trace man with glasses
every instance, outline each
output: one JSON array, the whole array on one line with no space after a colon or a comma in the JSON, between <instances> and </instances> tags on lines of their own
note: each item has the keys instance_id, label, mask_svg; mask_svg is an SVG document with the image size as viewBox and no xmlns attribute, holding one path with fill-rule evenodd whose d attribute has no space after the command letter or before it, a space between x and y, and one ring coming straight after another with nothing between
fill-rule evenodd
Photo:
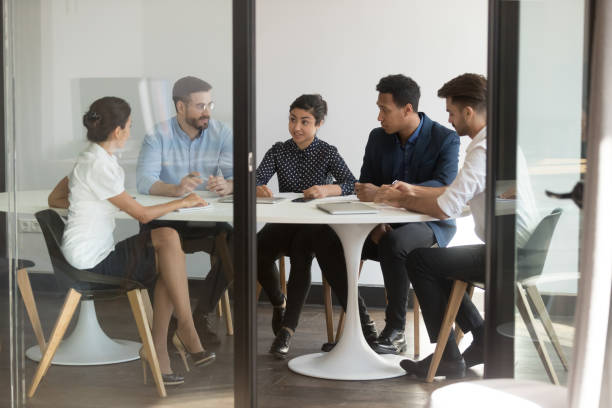
<instances>
[{"instance_id":1,"label":"man with glasses","mask_svg":"<svg viewBox=\"0 0 612 408\"><path fill-rule=\"evenodd\" d=\"M223 123L211 118L211 112L214 108L210 84L196 77L188 76L176 81L173 87L172 95L177 115L155 126L154 132L144 138L137 163L137 186L139 193L175 197L182 196L195 190L209 190L221 195L231 194L233 190L233 134L231 129ZM215 332L211 329L208 317L233 278L233 267L217 256L219 262L214 263L210 271L196 292L199 297L193 316L199 336L206 347L220 342ZM156 220L140 227L148 229L166 226L176 229L180 235L185 253L204 251L212 255L218 255L215 245L216 239L220 234L225 234L229 246L232 227L228 223L172 221ZM173 335L173 330L169 330L169 335Z\"/></svg>"}]
</instances>

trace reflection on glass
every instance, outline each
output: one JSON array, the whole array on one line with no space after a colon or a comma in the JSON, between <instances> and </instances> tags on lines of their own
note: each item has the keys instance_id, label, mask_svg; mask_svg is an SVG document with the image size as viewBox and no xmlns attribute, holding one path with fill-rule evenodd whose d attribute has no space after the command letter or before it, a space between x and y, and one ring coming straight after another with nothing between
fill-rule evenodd
<instances>
[{"instance_id":1,"label":"reflection on glass","mask_svg":"<svg viewBox=\"0 0 612 408\"><path fill-rule=\"evenodd\" d=\"M534 379L564 384L567 380L568 360L572 355L573 319L577 289L580 224L580 211L571 200L560 200L546 195L546 191L561 192L571 191L585 169L582 157L583 77L584 1L570 1L550 2L521 2L518 88L518 147L524 154L526 166L521 165L521 156L517 158L517 188L518 192L530 185L535 199L536 227L522 246L518 239L521 226L517 223L516 242L517 269L516 302L515 377L525 379ZM541 24L543 18L550 23L545 29Z\"/></svg>"},{"instance_id":2,"label":"reflection on glass","mask_svg":"<svg viewBox=\"0 0 612 408\"><path fill-rule=\"evenodd\" d=\"M162 374L177 374L164 380L168 386L181 382L181 375L192 387L167 388L168 395L187 395L213 386L220 390L215 398L230 407L233 403L233 337L225 335L225 322L212 313L218 304L228 318L231 311L227 288L232 280L232 204L217 204L218 197L232 193L233 177L231 2L156 1L66 2L10 1L8 18L10 78L14 88L9 95L14 112L15 166L18 227L16 239L20 256L36 263L28 272L43 331L49 334L60 313L69 284L54 272L58 256L51 256L42 233L46 222L33 214L48 207L72 207L68 210L52 210L68 220L56 234L68 267L140 281L140 285L152 288L151 322L155 353L143 352L141 357L152 363L154 353ZM140 361L96 367L97 381L92 381L87 367L70 367L63 371L50 367L35 394L55 406L70 406L71 401L85 401L93 387L120 405L149 406L156 387L142 384ZM126 297L82 301L74 327L69 327L64 338L78 340L81 330L89 335L86 351L89 359L78 364L96 365L91 353L104 338L143 342ZM120 98L131 107L130 121L114 124L90 145L82 120L91 128L99 128L109 118L99 109L88 109L92 102L108 96ZM38 364L20 353L15 361L26 366L22 379L29 388ZM25 319L18 334L28 348L37 342L30 329L31 319ZM190 76L207 89L185 87L180 95L174 92L177 82ZM69 393L52 393L52 383L73 383ZM219 358L205 370L193 367L212 363L211 354L202 355L199 338L205 350L213 350ZM172 210L205 202L211 203L203 210L187 212ZM64 340L57 350L66 349L73 363L77 352ZM187 368L175 349L187 351ZM123 361L139 359L138 347ZM203 15L219 24L201 24ZM162 230L169 242L158 246ZM231 320L227 320L227 334L232 334ZM59 350L52 365L61 363ZM97 159L106 161L104 166L93 165ZM137 265L147 265L145 275ZM116 375L120 370L134 375ZM198 38L197 44L185 39Z\"/></svg>"}]
</instances>

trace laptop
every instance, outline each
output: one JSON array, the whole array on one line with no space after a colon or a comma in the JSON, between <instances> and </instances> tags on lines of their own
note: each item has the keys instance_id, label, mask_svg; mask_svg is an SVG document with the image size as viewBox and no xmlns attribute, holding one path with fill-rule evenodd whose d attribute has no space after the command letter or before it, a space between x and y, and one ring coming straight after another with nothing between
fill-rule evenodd
<instances>
[{"instance_id":1,"label":"laptop","mask_svg":"<svg viewBox=\"0 0 612 408\"><path fill-rule=\"evenodd\" d=\"M259 204L275 204L285 200L287 199L284 197L256 197L256 203ZM221 203L233 203L234 200L233 195L229 195L231 196L226 196L219 199L218 202Z\"/></svg>"},{"instance_id":2,"label":"laptop","mask_svg":"<svg viewBox=\"0 0 612 408\"><path fill-rule=\"evenodd\" d=\"M341 214L375 214L379 212L379 210L375 208L360 202L353 202L345 201L343 202L334 202L317 204L317 208L327 212L334 215Z\"/></svg>"}]
</instances>

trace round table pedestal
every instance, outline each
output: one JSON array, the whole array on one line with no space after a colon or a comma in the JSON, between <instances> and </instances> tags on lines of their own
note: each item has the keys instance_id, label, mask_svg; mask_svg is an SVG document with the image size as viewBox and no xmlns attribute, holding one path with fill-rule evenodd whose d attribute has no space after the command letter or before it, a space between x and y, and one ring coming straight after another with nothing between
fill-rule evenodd
<instances>
[{"instance_id":1,"label":"round table pedestal","mask_svg":"<svg viewBox=\"0 0 612 408\"><path fill-rule=\"evenodd\" d=\"M80 310L77 323L71 335L62 341L53 357L52 364L59 365L99 365L119 363L139 359L139 351L141 343L125 340L111 339L104 333L98 323L93 300L82 300L80 304ZM26 356L33 361L40 361L41 357L40 349L38 345L29 348L26 352Z\"/></svg>"},{"instance_id":2,"label":"round table pedestal","mask_svg":"<svg viewBox=\"0 0 612 408\"><path fill-rule=\"evenodd\" d=\"M340 238L343 246L347 268L348 289L347 310L344 331L340 340L330 353L318 353L301 356L291 360L288 365L291 370L297 373L318 378L345 380L369 380L391 378L407 374L398 364L405 357L392 355L378 355L369 346L365 340L362 333L357 304L357 282L362 246L369 233L377 224L332 224L331 226Z\"/></svg>"}]
</instances>

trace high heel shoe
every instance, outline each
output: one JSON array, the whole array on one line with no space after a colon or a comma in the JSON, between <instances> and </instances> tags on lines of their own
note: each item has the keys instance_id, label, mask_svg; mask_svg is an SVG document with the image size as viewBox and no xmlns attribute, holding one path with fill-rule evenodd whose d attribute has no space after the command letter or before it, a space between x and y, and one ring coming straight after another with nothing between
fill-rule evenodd
<instances>
[{"instance_id":1,"label":"high heel shoe","mask_svg":"<svg viewBox=\"0 0 612 408\"><path fill-rule=\"evenodd\" d=\"M193 353L188 351L179 336L175 333L172 339L174 345L178 351L185 366L187 371L189 371L189 369L186 357L187 353L193 361L194 366L204 366L209 364L213 362L216 357L215 353L207 350L200 352Z\"/></svg>"},{"instance_id":2,"label":"high heel shoe","mask_svg":"<svg viewBox=\"0 0 612 408\"><path fill-rule=\"evenodd\" d=\"M164 384L168 386L179 385L184 383L184 377L180 375L175 373L169 374L162 374L162 380ZM148 370L147 370L149 362L145 355L143 346L139 351L139 355L142 363L144 384L147 385L147 374Z\"/></svg>"}]
</instances>

